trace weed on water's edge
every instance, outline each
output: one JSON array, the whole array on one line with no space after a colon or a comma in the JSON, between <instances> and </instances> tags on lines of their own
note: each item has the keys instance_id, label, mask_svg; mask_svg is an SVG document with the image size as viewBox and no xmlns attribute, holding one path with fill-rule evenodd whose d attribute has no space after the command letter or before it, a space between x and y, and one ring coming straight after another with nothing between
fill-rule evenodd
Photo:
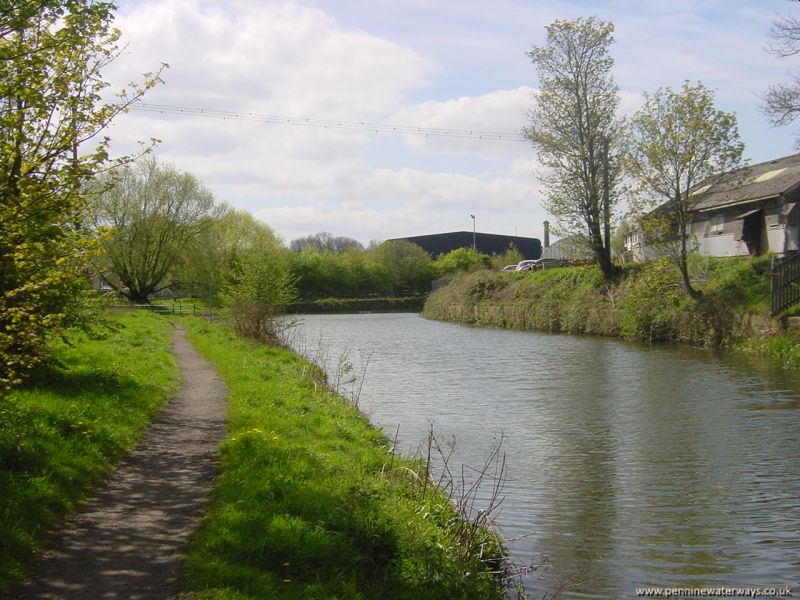
<instances>
[{"instance_id":1,"label":"weed on water's edge","mask_svg":"<svg viewBox=\"0 0 800 600\"><path fill-rule=\"evenodd\" d=\"M501 540L487 530L470 529L467 536L452 525L461 517L446 494L428 483L426 463L392 455L390 441L351 404L326 387L320 370L293 352L240 340L228 329L193 319L184 319L192 344L217 367L229 390L229 435L221 449L222 468L206 518L190 544L182 579L185 592L196 598L505 598L506 591L495 573L505 551ZM467 539L473 551L464 552L463 539Z\"/></svg>"}]
</instances>

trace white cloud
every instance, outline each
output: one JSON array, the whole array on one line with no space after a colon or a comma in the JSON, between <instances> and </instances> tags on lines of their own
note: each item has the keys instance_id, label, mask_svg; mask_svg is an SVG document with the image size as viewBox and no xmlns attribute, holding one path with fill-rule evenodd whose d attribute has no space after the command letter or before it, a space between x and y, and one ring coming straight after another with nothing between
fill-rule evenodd
<instances>
[{"instance_id":1,"label":"white cloud","mask_svg":"<svg viewBox=\"0 0 800 600\"><path fill-rule=\"evenodd\" d=\"M117 149L131 151L133 140L153 136L163 139L156 156L198 176L222 200L248 210L265 220L288 240L323 229L364 241L467 227L451 225L472 213L482 214L483 230L513 233L516 210L535 210L535 181L527 174L518 177L511 167L511 159L533 152L527 144L478 140L428 140L410 135L405 149L389 161L391 166L373 166L380 141L369 133L214 118L133 111L119 120L113 131ZM531 89L524 87L440 102L406 103L407 93L427 87L437 69L434 62L409 48L357 29L346 29L321 10L292 2L234 3L224 8L197 0L170 0L127 5L117 20L129 47L111 74L118 82L167 61L171 66L164 74L165 84L147 95L147 103L290 116L408 124L430 127L516 132L523 126ZM468 156L484 166L449 164L441 168L406 166L430 154Z\"/></svg>"},{"instance_id":2,"label":"white cloud","mask_svg":"<svg viewBox=\"0 0 800 600\"><path fill-rule=\"evenodd\" d=\"M171 65L165 75L166 85L152 93L152 97L167 103L181 102L212 108L294 115L325 114L333 118L362 114L366 116L381 114L399 105L408 90L428 85L434 65L412 50L360 31L343 31L332 17L317 9L292 2L238 3L227 11L215 3L194 0L161 0L137 3L121 13L116 22L128 44L125 69L151 70L163 61Z\"/></svg>"},{"instance_id":3,"label":"white cloud","mask_svg":"<svg viewBox=\"0 0 800 600\"><path fill-rule=\"evenodd\" d=\"M478 155L484 159L506 160L520 153L519 142L504 140L491 141L495 134L501 134L505 137L518 135L527 123L527 113L531 103L532 87L523 86L512 90L501 90L472 97L464 97L443 101L427 101L401 108L392 115L392 121L403 124L412 123L417 126L437 130L452 130L456 135L460 132L487 132L477 139L452 139L446 136L427 136L414 135L406 136L406 142L412 150Z\"/></svg>"},{"instance_id":4,"label":"white cloud","mask_svg":"<svg viewBox=\"0 0 800 600\"><path fill-rule=\"evenodd\" d=\"M116 23L129 46L108 75L122 83L167 61L166 84L148 93L147 102L264 114L408 125L431 128L518 132L526 123L536 77L525 50L544 41L544 26L556 18L570 18L588 13L585 1L554 0L543 5L514 0L430 2L411 0L366 4L358 0L233 0L223 3L206 0L124 0ZM470 213L476 214L479 231L540 236L544 211L539 207L536 154L529 143L383 134L161 114L133 112L120 118L111 131L115 150L131 151L136 139L162 138L156 156L198 176L219 198L263 218L288 240L322 230L367 240L471 228ZM632 114L642 103L642 92L699 78L717 90L722 109L739 111L747 144L761 144L761 152L777 156L791 149L791 134L769 130L757 110L754 93L792 66L762 52L769 19L754 0L733 7L719 0L632 3L611 0L590 5L591 12L616 23L615 76L622 89L621 113Z\"/></svg>"}]
</instances>

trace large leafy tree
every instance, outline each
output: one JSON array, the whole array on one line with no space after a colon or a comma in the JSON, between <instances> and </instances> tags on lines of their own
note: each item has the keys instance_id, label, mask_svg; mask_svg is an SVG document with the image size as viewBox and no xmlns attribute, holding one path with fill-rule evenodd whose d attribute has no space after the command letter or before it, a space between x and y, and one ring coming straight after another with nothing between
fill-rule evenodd
<instances>
[{"instance_id":1,"label":"large leafy tree","mask_svg":"<svg viewBox=\"0 0 800 600\"><path fill-rule=\"evenodd\" d=\"M93 245L81 224L85 201L81 188L96 172L109 166L107 139L101 136L112 120L146 89L158 82L158 75L148 74L142 83L108 101L101 100L100 94L107 86L100 71L116 58L118 32L111 27L113 4L88 0L35 0L14 2L0 1L0 390L21 381L27 371L44 358L47 337L86 317L86 290L84 271Z\"/></svg>"},{"instance_id":2,"label":"large leafy tree","mask_svg":"<svg viewBox=\"0 0 800 600\"><path fill-rule=\"evenodd\" d=\"M744 146L739 137L736 116L715 108L713 91L698 82L695 86L686 81L680 91L665 86L652 94L645 94L645 103L632 119L628 146L628 162L631 173L639 183L641 192L661 205L645 219L650 243L659 244L676 261L681 273L685 289L692 298L699 299L702 294L692 286L688 268L688 256L691 250L690 227L695 209L716 178L740 165Z\"/></svg>"},{"instance_id":3,"label":"large leafy tree","mask_svg":"<svg viewBox=\"0 0 800 600\"><path fill-rule=\"evenodd\" d=\"M608 50L613 41L613 24L590 17L568 21L558 20L547 27L547 40L544 46L534 46L528 54L537 69L540 89L534 94L529 126L523 132L538 150L538 159L545 169L539 176L544 186L544 206L558 220L560 229L586 238L605 276L610 278L616 271L611 259L610 233L621 177L619 144L621 131L616 115L619 99L618 88L611 74L613 62Z\"/></svg>"},{"instance_id":4,"label":"large leafy tree","mask_svg":"<svg viewBox=\"0 0 800 600\"><path fill-rule=\"evenodd\" d=\"M183 263L192 244L211 223L208 218L214 206L213 195L191 174L179 171L172 165L158 163L154 157L148 157L101 176L96 183L94 197L94 224L103 235L104 259L107 263L102 272L106 281L132 301L147 304L151 295L169 287L187 281L190 272Z\"/></svg>"}]
</instances>

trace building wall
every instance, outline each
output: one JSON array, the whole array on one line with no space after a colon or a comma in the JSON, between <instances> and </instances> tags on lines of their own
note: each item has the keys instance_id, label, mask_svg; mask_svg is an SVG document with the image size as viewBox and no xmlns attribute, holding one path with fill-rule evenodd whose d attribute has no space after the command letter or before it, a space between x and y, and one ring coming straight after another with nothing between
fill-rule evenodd
<instances>
[{"instance_id":1,"label":"building wall","mask_svg":"<svg viewBox=\"0 0 800 600\"><path fill-rule=\"evenodd\" d=\"M766 253L783 254L786 250L786 221L776 198L761 204L742 205L701 213L691 226L691 232L697 241L699 254L710 256L750 256L751 251L744 238L744 227L745 215L754 210L760 210L763 220L759 225L760 231L759 249L762 254ZM723 220L720 228L719 219Z\"/></svg>"},{"instance_id":2,"label":"building wall","mask_svg":"<svg viewBox=\"0 0 800 600\"><path fill-rule=\"evenodd\" d=\"M569 238L562 238L542 250L542 257L563 260L583 260L591 257L591 253L584 244Z\"/></svg>"}]
</instances>

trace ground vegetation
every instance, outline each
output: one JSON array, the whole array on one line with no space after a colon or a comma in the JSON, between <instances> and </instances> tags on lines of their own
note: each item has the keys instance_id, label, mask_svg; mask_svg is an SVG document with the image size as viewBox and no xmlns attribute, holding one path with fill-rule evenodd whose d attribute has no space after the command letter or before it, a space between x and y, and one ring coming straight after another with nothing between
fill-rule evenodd
<instances>
[{"instance_id":1,"label":"ground vegetation","mask_svg":"<svg viewBox=\"0 0 800 600\"><path fill-rule=\"evenodd\" d=\"M222 474L212 495L210 509L189 549L183 580L187 591L199 598L443 598L505 598L503 585L493 572L502 570L503 549L499 539L486 527L457 528L460 516L446 495L429 482L427 464L394 455L391 442L356 407L331 391L321 370L288 350L242 340L229 329L186 318L189 338L202 354L217 367L230 391L229 436L222 445Z\"/></svg>"},{"instance_id":2,"label":"ground vegetation","mask_svg":"<svg viewBox=\"0 0 800 600\"><path fill-rule=\"evenodd\" d=\"M554 332L601 335L656 342L674 342L705 347L733 347L749 339L768 337L781 332L781 322L769 317L769 258L709 258L694 255L689 260L690 273L704 295L700 301L693 300L683 287L681 274L675 263L667 259L641 264L626 265L618 281L606 282L598 265L557 268L541 271L506 273L482 271L452 280L450 284L434 292L427 300L423 314L427 317L485 326Z\"/></svg>"},{"instance_id":3,"label":"ground vegetation","mask_svg":"<svg viewBox=\"0 0 800 600\"><path fill-rule=\"evenodd\" d=\"M69 331L66 342L54 341L53 362L38 367L24 385L10 392L7 401L0 405L0 537L0 598L15 584L29 574L38 553L48 537L48 532L80 504L90 490L100 482L107 470L140 436L143 429L159 412L178 387L180 378L171 350L172 325L165 319L143 311L115 318L115 329L100 340L79 331Z\"/></svg>"}]
</instances>

